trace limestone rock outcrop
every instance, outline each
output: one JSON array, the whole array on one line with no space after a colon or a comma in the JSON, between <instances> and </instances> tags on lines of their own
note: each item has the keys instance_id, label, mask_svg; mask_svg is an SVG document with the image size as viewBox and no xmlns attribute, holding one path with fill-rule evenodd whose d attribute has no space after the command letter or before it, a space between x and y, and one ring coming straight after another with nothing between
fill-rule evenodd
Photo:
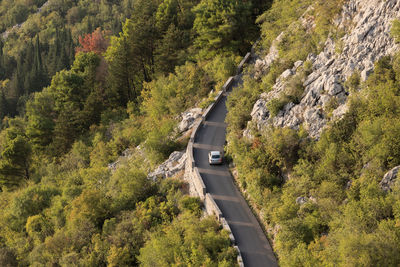
<instances>
[{"instance_id":1,"label":"limestone rock outcrop","mask_svg":"<svg viewBox=\"0 0 400 267\"><path fill-rule=\"evenodd\" d=\"M174 175L183 170L184 170L187 157L187 155L185 152L175 151L169 157L166 161L161 164L152 172L148 174L148 178L152 180L154 180L158 178L166 178L174 176Z\"/></svg>"},{"instance_id":2,"label":"limestone rock outcrop","mask_svg":"<svg viewBox=\"0 0 400 267\"><path fill-rule=\"evenodd\" d=\"M200 108L193 108L189 110L182 113L181 115L182 119L178 126L178 131L181 133L186 131L192 128L197 118L201 117L202 113L202 109Z\"/></svg>"},{"instance_id":3,"label":"limestone rock outcrop","mask_svg":"<svg viewBox=\"0 0 400 267\"><path fill-rule=\"evenodd\" d=\"M359 73L362 81L366 80L373 71L374 63L385 55L392 55L397 51L397 47L390 35L391 21L400 17L400 1L394 0L383 1L379 0L349 0L344 6L342 12L335 21L338 28L342 28L346 34L339 40L335 41L330 38L326 40L323 51L317 55L310 54L307 59L312 65L312 70L303 83L304 92L299 103L287 103L273 119L267 107L267 103L271 100L278 97L280 93L285 90L286 85L285 81L295 74L303 62L296 62L292 68L284 71L268 94L262 94L260 99L255 104L251 114L253 123L259 130L268 124L277 127L289 127L297 130L302 124L312 138L318 138L329 120L334 119L340 119L347 111L347 100L349 93L343 86L344 82L355 72ZM268 54L263 60L257 60L255 67L255 78L259 78L262 74L277 57L276 43L282 37L277 37ZM330 116L327 116L327 109L334 100L336 104ZM244 134L250 136L248 129Z\"/></svg>"},{"instance_id":4,"label":"limestone rock outcrop","mask_svg":"<svg viewBox=\"0 0 400 267\"><path fill-rule=\"evenodd\" d=\"M301 206L308 202L308 198L304 197L297 197L296 199L296 203L300 205Z\"/></svg>"},{"instance_id":5,"label":"limestone rock outcrop","mask_svg":"<svg viewBox=\"0 0 400 267\"><path fill-rule=\"evenodd\" d=\"M400 166L396 166L384 175L384 176L380 183L381 189L387 192L392 190L391 189L397 178L399 170L400 170Z\"/></svg>"}]
</instances>

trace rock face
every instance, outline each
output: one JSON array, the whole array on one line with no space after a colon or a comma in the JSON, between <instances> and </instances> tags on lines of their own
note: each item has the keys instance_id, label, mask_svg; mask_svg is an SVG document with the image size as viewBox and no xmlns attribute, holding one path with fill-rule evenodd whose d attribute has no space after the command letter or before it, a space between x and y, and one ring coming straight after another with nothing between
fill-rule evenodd
<instances>
[{"instance_id":1,"label":"rock face","mask_svg":"<svg viewBox=\"0 0 400 267\"><path fill-rule=\"evenodd\" d=\"M308 198L304 197L297 197L296 199L296 203L300 205L301 206L308 202Z\"/></svg>"},{"instance_id":2,"label":"rock face","mask_svg":"<svg viewBox=\"0 0 400 267\"><path fill-rule=\"evenodd\" d=\"M255 72L254 74L254 78L257 79L261 78L269 69L269 68L279 57L278 45L282 40L286 32L282 32L272 43L269 49L269 51L267 55L263 58L256 59L254 67ZM311 5L299 19L302 25L305 29L311 29L316 26L315 25L313 20L310 20L310 16L307 15L309 11L313 10L312 6ZM293 24L288 27L290 28L297 25Z\"/></svg>"},{"instance_id":3,"label":"rock face","mask_svg":"<svg viewBox=\"0 0 400 267\"><path fill-rule=\"evenodd\" d=\"M184 170L187 156L188 155L184 152L174 151L166 161L161 164L152 172L148 174L148 178L154 180L157 178L165 178L174 176L174 175L180 171Z\"/></svg>"},{"instance_id":4,"label":"rock face","mask_svg":"<svg viewBox=\"0 0 400 267\"><path fill-rule=\"evenodd\" d=\"M194 123L197 118L201 117L202 113L202 109L200 108L194 108L181 114L182 118L182 119L178 126L178 129L180 133L184 132L190 129L194 126Z\"/></svg>"},{"instance_id":5,"label":"rock face","mask_svg":"<svg viewBox=\"0 0 400 267\"><path fill-rule=\"evenodd\" d=\"M383 190L387 192L387 191L391 191L391 188L396 180L398 173L400 169L400 166L396 166L384 175L383 179L381 180L380 185L382 189Z\"/></svg>"},{"instance_id":6,"label":"rock face","mask_svg":"<svg viewBox=\"0 0 400 267\"><path fill-rule=\"evenodd\" d=\"M262 59L257 59L255 62L255 76L254 74L255 79L259 79L265 72L267 72L272 63L278 58L278 52L277 45L281 40L283 36L282 32L274 41L271 46L269 50L269 53Z\"/></svg>"},{"instance_id":7,"label":"rock face","mask_svg":"<svg viewBox=\"0 0 400 267\"><path fill-rule=\"evenodd\" d=\"M292 69L285 70L277 80L271 92L262 95L253 107L252 120L259 130L268 124L277 127L289 127L297 130L302 124L311 137L318 138L329 120L327 116L327 108L334 100L336 107L332 113L332 119L340 119L347 111L346 101L349 93L345 89L343 85L347 78L355 72L359 72L363 82L373 72L374 62L386 55L392 55L398 49L390 35L391 21L400 17L400 1L394 0L383 1L379 0L349 0L344 6L340 15L335 21L336 25L347 32L341 39L335 42L330 38L326 41L324 50L318 55L310 54L307 59L312 63L312 71L304 81L304 93L299 104L290 103L286 104L276 117L272 118L266 104L272 99L277 98L286 86L285 81L295 74L303 62L296 62ZM277 59L276 44L273 44L268 55L262 61L256 62L255 71L256 78L265 72L271 62ZM353 25L346 28L342 25ZM248 130L244 133L249 135ZM278 37L276 42L280 42Z\"/></svg>"}]
</instances>

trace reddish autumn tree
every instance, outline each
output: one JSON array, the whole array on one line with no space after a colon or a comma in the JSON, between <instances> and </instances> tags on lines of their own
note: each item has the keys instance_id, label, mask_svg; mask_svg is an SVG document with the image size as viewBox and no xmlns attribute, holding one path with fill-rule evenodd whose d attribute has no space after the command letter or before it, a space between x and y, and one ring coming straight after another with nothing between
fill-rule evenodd
<instances>
[{"instance_id":1,"label":"reddish autumn tree","mask_svg":"<svg viewBox=\"0 0 400 267\"><path fill-rule=\"evenodd\" d=\"M100 28L98 28L93 32L85 35L84 37L80 36L79 39L80 46L76 48L76 53L83 52L94 52L98 54L101 54L106 51L106 50L108 46L108 42L105 38L104 35L105 35L103 30L102 32Z\"/></svg>"}]
</instances>

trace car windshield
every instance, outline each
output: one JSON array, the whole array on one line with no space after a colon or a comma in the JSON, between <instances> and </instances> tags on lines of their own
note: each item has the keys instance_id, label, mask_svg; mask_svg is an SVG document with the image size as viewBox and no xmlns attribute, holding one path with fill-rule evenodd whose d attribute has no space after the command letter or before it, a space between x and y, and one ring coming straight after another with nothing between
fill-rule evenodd
<instances>
[{"instance_id":1,"label":"car windshield","mask_svg":"<svg viewBox=\"0 0 400 267\"><path fill-rule=\"evenodd\" d=\"M212 155L213 160L214 159L217 159L221 157L218 155Z\"/></svg>"}]
</instances>

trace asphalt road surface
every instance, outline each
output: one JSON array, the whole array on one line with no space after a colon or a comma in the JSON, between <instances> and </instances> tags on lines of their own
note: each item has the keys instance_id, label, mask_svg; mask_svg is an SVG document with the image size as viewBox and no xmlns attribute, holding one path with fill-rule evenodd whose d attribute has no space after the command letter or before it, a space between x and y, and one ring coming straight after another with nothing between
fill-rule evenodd
<instances>
[{"instance_id":1,"label":"asphalt road surface","mask_svg":"<svg viewBox=\"0 0 400 267\"><path fill-rule=\"evenodd\" d=\"M214 165L210 166L208 162L208 151L215 150L223 151L223 146L225 142L226 130L226 125L224 122L227 112L225 103L227 98L225 95L211 112L208 118L200 127L195 141L193 150L195 163L198 168L206 186L207 192L212 195L229 225L231 229L242 255L245 267L278 266L270 245L259 224L246 202L234 184L233 179L226 165Z\"/></svg>"}]
</instances>

